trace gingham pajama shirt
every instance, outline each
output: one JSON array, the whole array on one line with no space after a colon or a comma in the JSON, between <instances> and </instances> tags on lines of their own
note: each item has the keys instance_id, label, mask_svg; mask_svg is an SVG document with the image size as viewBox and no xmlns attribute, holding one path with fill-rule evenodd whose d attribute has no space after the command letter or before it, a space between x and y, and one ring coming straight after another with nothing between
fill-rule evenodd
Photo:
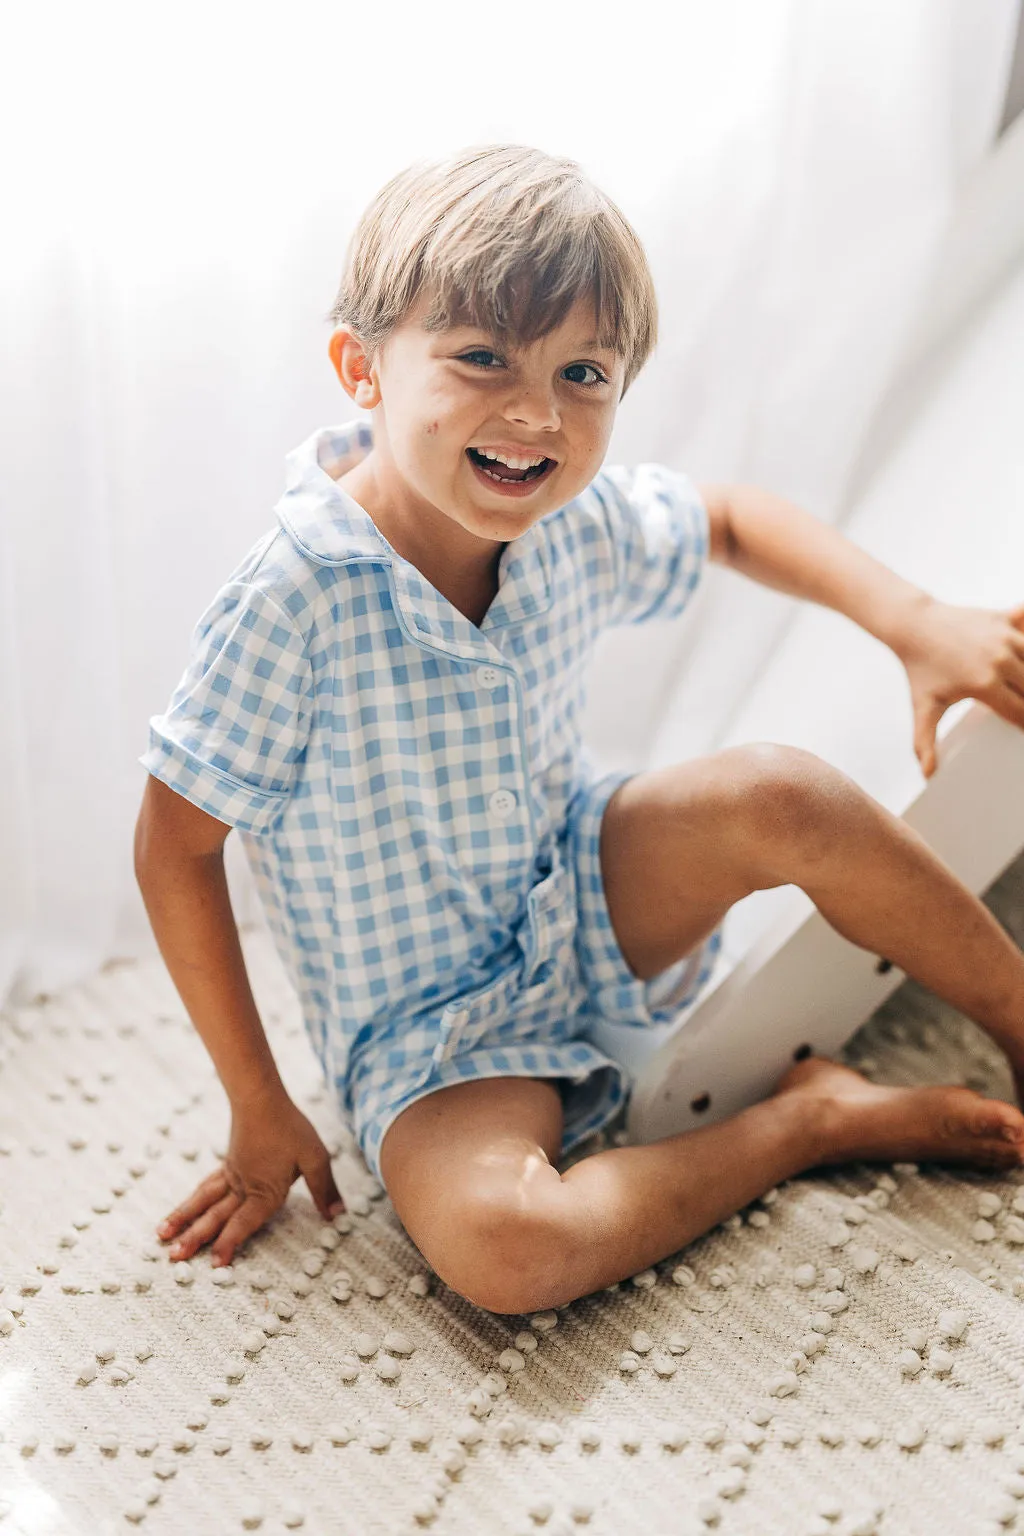
<instances>
[{"instance_id":1,"label":"gingham pajama shirt","mask_svg":"<svg viewBox=\"0 0 1024 1536\"><path fill-rule=\"evenodd\" d=\"M563 1154L609 1121L629 1091L626 1071L586 1037L596 1016L647 1027L675 1017L710 976L722 933L649 983L633 976L616 941L603 894L598 846L604 804L628 773L598 774L580 738L583 677L595 640L607 626L679 615L698 583L709 550L707 513L687 477L660 464L602 468L583 493L506 545L499 568L499 590L478 629L389 544L365 511L334 482L373 447L370 424L359 420L319 430L286 457L287 487L276 508L277 521L233 571L197 623L188 665L165 713L152 717L144 766L161 781L239 833L282 961L300 1000L308 1038L376 1176L383 1134L402 1107L439 1087L468 1079L511 1075L565 1079Z\"/></svg>"}]
</instances>

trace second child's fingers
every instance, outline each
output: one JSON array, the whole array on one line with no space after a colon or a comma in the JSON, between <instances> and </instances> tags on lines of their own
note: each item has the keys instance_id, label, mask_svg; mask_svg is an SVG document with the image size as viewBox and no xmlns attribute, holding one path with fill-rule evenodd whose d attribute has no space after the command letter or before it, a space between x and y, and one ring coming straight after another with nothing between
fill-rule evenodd
<instances>
[{"instance_id":1,"label":"second child's fingers","mask_svg":"<svg viewBox=\"0 0 1024 1536\"><path fill-rule=\"evenodd\" d=\"M230 1190L223 1198L210 1207L200 1216L175 1240L169 1251L170 1258L176 1261L189 1259L206 1243L215 1238L240 1204L240 1197Z\"/></svg>"},{"instance_id":2,"label":"second child's fingers","mask_svg":"<svg viewBox=\"0 0 1024 1536\"><path fill-rule=\"evenodd\" d=\"M222 1166L205 1177L190 1196L161 1222L157 1226L157 1234L164 1240L175 1237L181 1229L203 1213L216 1201L222 1198L230 1188L225 1171Z\"/></svg>"}]
</instances>

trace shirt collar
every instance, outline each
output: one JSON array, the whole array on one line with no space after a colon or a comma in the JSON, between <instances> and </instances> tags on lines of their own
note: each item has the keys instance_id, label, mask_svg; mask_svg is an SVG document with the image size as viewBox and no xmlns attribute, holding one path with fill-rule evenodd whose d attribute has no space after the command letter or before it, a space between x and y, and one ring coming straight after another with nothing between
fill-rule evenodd
<instances>
[{"instance_id":1,"label":"shirt collar","mask_svg":"<svg viewBox=\"0 0 1024 1536\"><path fill-rule=\"evenodd\" d=\"M393 548L364 509L335 482L370 451L373 441L370 423L360 419L318 430L286 456L286 489L275 509L282 527L301 553L327 567L360 558L377 560L391 568L397 598L407 625L418 637L442 649L486 653L493 650L491 631L541 614L552 606L550 558L543 518L504 548L498 570L499 588L479 630L408 561Z\"/></svg>"},{"instance_id":2,"label":"shirt collar","mask_svg":"<svg viewBox=\"0 0 1024 1536\"><path fill-rule=\"evenodd\" d=\"M356 420L342 425L320 429L286 455L286 489L275 509L280 522L298 549L318 563L331 566L358 556L388 558L393 553L367 512L356 501L336 484L336 480L359 462L372 448L372 432L368 422Z\"/></svg>"}]
</instances>

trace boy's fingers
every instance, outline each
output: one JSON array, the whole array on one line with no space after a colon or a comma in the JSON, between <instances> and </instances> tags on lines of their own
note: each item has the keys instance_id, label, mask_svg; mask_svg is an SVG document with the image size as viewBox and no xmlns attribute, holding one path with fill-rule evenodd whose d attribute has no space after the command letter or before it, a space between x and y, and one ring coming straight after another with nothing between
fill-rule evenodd
<instances>
[{"instance_id":1,"label":"boy's fingers","mask_svg":"<svg viewBox=\"0 0 1024 1536\"><path fill-rule=\"evenodd\" d=\"M992 700L992 705L1001 715L1012 723L1020 727L1024 727L1024 697L1014 688L1004 682Z\"/></svg>"},{"instance_id":2,"label":"boy's fingers","mask_svg":"<svg viewBox=\"0 0 1024 1536\"><path fill-rule=\"evenodd\" d=\"M935 769L937 761L935 746L935 739L938 724L948 706L933 701L922 703L916 712L914 726L914 749L926 777L931 776Z\"/></svg>"},{"instance_id":3,"label":"boy's fingers","mask_svg":"<svg viewBox=\"0 0 1024 1536\"><path fill-rule=\"evenodd\" d=\"M274 1212L265 1202L254 1197L248 1197L227 1222L211 1250L212 1259L215 1265L231 1263L235 1249L264 1224Z\"/></svg>"},{"instance_id":4,"label":"boy's fingers","mask_svg":"<svg viewBox=\"0 0 1024 1536\"><path fill-rule=\"evenodd\" d=\"M229 1188L225 1172L222 1167L204 1178L190 1197L167 1216L156 1228L158 1234L163 1240L173 1236L183 1227L205 1212L214 1202L222 1198Z\"/></svg>"},{"instance_id":5,"label":"boy's fingers","mask_svg":"<svg viewBox=\"0 0 1024 1536\"><path fill-rule=\"evenodd\" d=\"M227 1195L213 1205L190 1225L175 1241L170 1250L170 1257L175 1261L188 1259L219 1232L239 1203L239 1197L230 1191Z\"/></svg>"},{"instance_id":6,"label":"boy's fingers","mask_svg":"<svg viewBox=\"0 0 1024 1536\"><path fill-rule=\"evenodd\" d=\"M334 1180L329 1159L325 1159L310 1169L302 1168L301 1170L319 1213L327 1221L346 1208Z\"/></svg>"}]
</instances>

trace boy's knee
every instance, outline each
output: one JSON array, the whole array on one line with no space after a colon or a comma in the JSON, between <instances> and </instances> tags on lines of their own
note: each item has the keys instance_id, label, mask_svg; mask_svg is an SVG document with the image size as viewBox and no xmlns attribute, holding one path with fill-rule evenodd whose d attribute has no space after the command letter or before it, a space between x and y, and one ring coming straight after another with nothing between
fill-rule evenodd
<instances>
[{"instance_id":1,"label":"boy's knee","mask_svg":"<svg viewBox=\"0 0 1024 1536\"><path fill-rule=\"evenodd\" d=\"M851 815L862 813L868 798L854 782L827 761L803 749L775 743L752 743L733 749L738 758L737 800L743 811L739 819L764 866L762 873L787 884L796 880L798 869L812 867L835 850L837 835L848 825Z\"/></svg>"},{"instance_id":2,"label":"boy's knee","mask_svg":"<svg viewBox=\"0 0 1024 1536\"><path fill-rule=\"evenodd\" d=\"M469 1190L460 1196L445 1224L448 1236L432 1263L444 1283L478 1307L500 1314L521 1314L547 1309L556 1295L563 1300L559 1280L564 1273L565 1237L551 1201L524 1201L520 1189L509 1187Z\"/></svg>"}]
</instances>

